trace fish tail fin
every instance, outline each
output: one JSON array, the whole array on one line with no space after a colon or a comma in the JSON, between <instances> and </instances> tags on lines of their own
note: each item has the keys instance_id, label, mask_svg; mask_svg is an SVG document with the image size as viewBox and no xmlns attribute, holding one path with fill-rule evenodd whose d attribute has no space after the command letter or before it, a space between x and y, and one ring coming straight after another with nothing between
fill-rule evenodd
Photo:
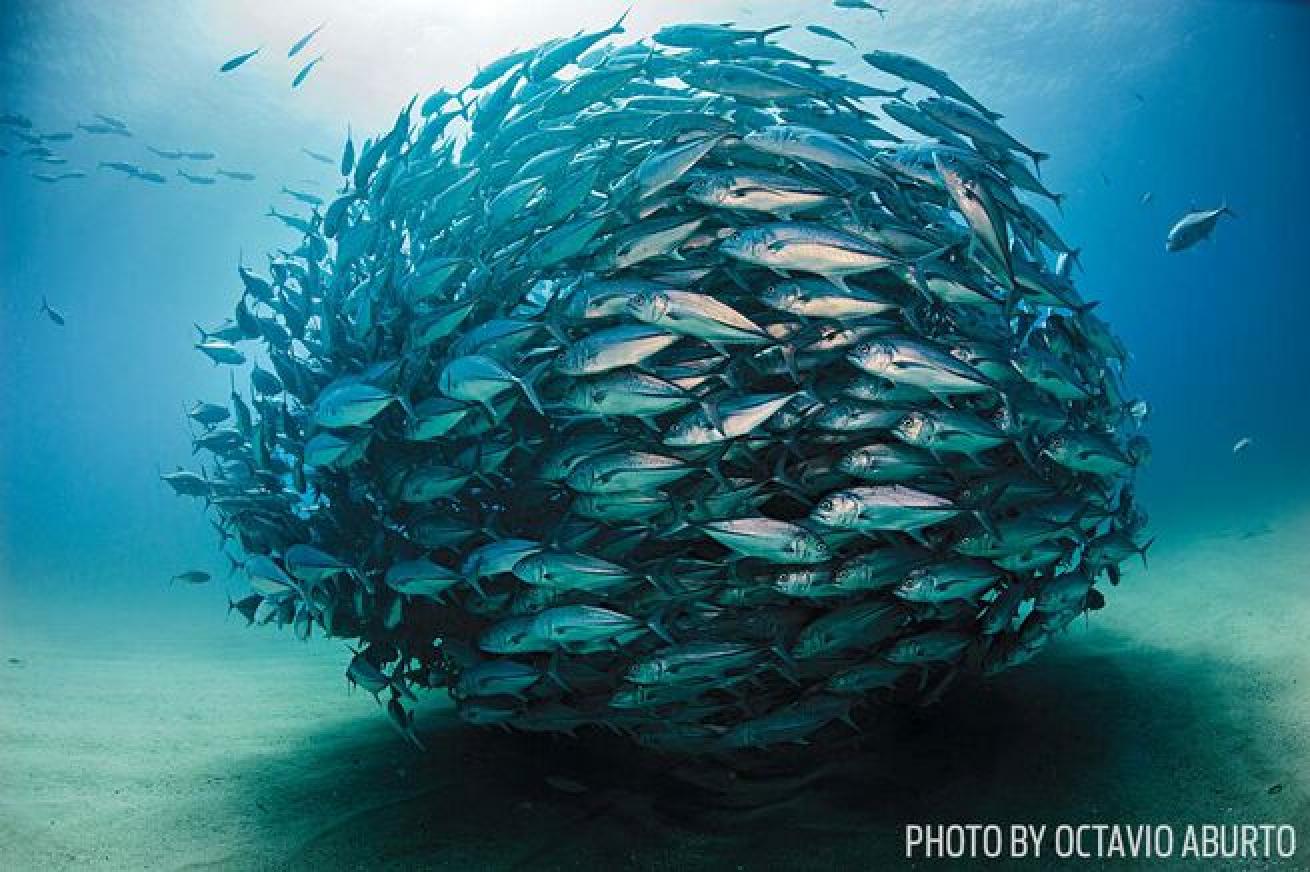
<instances>
[{"instance_id":1,"label":"fish tail fin","mask_svg":"<svg viewBox=\"0 0 1310 872\"><path fill-rule=\"evenodd\" d=\"M544 408L537 391L537 383L554 361L548 358L534 365L525 376L516 378L516 382L521 388L530 403L539 415L545 416Z\"/></svg>"},{"instance_id":2,"label":"fish tail fin","mask_svg":"<svg viewBox=\"0 0 1310 872\"><path fill-rule=\"evenodd\" d=\"M608 32L611 34L617 34L624 33L623 25L626 19L632 10L632 6L629 6L611 27Z\"/></svg>"},{"instance_id":3,"label":"fish tail fin","mask_svg":"<svg viewBox=\"0 0 1310 872\"><path fill-rule=\"evenodd\" d=\"M554 683L566 693L572 692L572 688L564 681L559 672L560 651L556 650L551 655L545 671L545 677Z\"/></svg>"},{"instance_id":4,"label":"fish tail fin","mask_svg":"<svg viewBox=\"0 0 1310 872\"><path fill-rule=\"evenodd\" d=\"M773 473L774 481L786 492L803 502L806 498L803 487L790 474L787 469L788 452L780 452Z\"/></svg>"},{"instance_id":5,"label":"fish tail fin","mask_svg":"<svg viewBox=\"0 0 1310 872\"><path fill-rule=\"evenodd\" d=\"M1060 214L1063 216L1063 205L1067 198L1067 194L1061 193L1056 193L1051 195L1051 198Z\"/></svg>"},{"instance_id":6,"label":"fish tail fin","mask_svg":"<svg viewBox=\"0 0 1310 872\"><path fill-rule=\"evenodd\" d=\"M795 686L800 684L797 674L797 665L793 657L779 637L770 647L770 651L778 660L779 664L778 673Z\"/></svg>"},{"instance_id":7,"label":"fish tail fin","mask_svg":"<svg viewBox=\"0 0 1310 872\"><path fill-rule=\"evenodd\" d=\"M563 347L567 346L570 341L566 328L564 326L556 306L552 305L545 314L544 326L548 333Z\"/></svg>"},{"instance_id":8,"label":"fish tail fin","mask_svg":"<svg viewBox=\"0 0 1310 872\"><path fill-rule=\"evenodd\" d=\"M891 92L894 98L902 102L909 102L906 98L906 94L908 91L908 86L905 86L895 89Z\"/></svg>"},{"instance_id":9,"label":"fish tail fin","mask_svg":"<svg viewBox=\"0 0 1310 872\"><path fill-rule=\"evenodd\" d=\"M728 488L731 486L722 472L721 463L732 446L732 440L725 440L707 457L707 470L714 481L724 488Z\"/></svg>"},{"instance_id":10,"label":"fish tail fin","mask_svg":"<svg viewBox=\"0 0 1310 872\"><path fill-rule=\"evenodd\" d=\"M667 595L676 595L685 593L685 589L677 580L673 573L672 568L676 558L668 557L652 572L648 573L647 577L653 586L660 592Z\"/></svg>"},{"instance_id":11,"label":"fish tail fin","mask_svg":"<svg viewBox=\"0 0 1310 872\"><path fill-rule=\"evenodd\" d=\"M402 394L396 394L395 400L401 406L407 417L410 421L414 421L418 419L416 412L409 398Z\"/></svg>"},{"instance_id":12,"label":"fish tail fin","mask_svg":"<svg viewBox=\"0 0 1310 872\"><path fill-rule=\"evenodd\" d=\"M200 336L200 341L204 341L209 338L209 334L197 323L193 323L193 327L196 329Z\"/></svg>"},{"instance_id":13,"label":"fish tail fin","mask_svg":"<svg viewBox=\"0 0 1310 872\"><path fill-rule=\"evenodd\" d=\"M1076 247L1067 252L1066 262L1068 263L1068 273L1071 274L1075 268L1084 269L1081 258L1082 252L1081 247Z\"/></svg>"},{"instance_id":14,"label":"fish tail fin","mask_svg":"<svg viewBox=\"0 0 1310 872\"><path fill-rule=\"evenodd\" d=\"M1142 561L1144 569L1149 568L1147 564L1147 552L1157 539L1153 537L1138 548L1137 552Z\"/></svg>"},{"instance_id":15,"label":"fish tail fin","mask_svg":"<svg viewBox=\"0 0 1310 872\"><path fill-rule=\"evenodd\" d=\"M726 438L727 434L723 428L722 416L717 404L710 397L702 397L699 401L699 406L704 413L707 420L714 429L717 432Z\"/></svg>"},{"instance_id":16,"label":"fish tail fin","mask_svg":"<svg viewBox=\"0 0 1310 872\"><path fill-rule=\"evenodd\" d=\"M646 623L648 628L657 636L668 644L675 644L675 641L666 626L667 622L668 613L671 607L665 607L659 611L650 619Z\"/></svg>"},{"instance_id":17,"label":"fish tail fin","mask_svg":"<svg viewBox=\"0 0 1310 872\"><path fill-rule=\"evenodd\" d=\"M496 541L501 541L507 538L505 532L499 525L500 512L491 510L481 524L481 531L490 538Z\"/></svg>"},{"instance_id":18,"label":"fish tail fin","mask_svg":"<svg viewBox=\"0 0 1310 872\"><path fill-rule=\"evenodd\" d=\"M1233 218L1238 218L1237 213L1229 207L1226 200L1221 204L1220 211L1221 214L1225 214Z\"/></svg>"},{"instance_id":19,"label":"fish tail fin","mask_svg":"<svg viewBox=\"0 0 1310 872\"><path fill-rule=\"evenodd\" d=\"M670 501L670 512L672 517L668 524L658 532L657 538L662 539L670 537L687 529L690 525L687 521L680 501L675 498Z\"/></svg>"},{"instance_id":20,"label":"fish tail fin","mask_svg":"<svg viewBox=\"0 0 1310 872\"><path fill-rule=\"evenodd\" d=\"M759 31L756 38L761 44L769 36L790 29L791 25L779 25Z\"/></svg>"},{"instance_id":21,"label":"fish tail fin","mask_svg":"<svg viewBox=\"0 0 1310 872\"><path fill-rule=\"evenodd\" d=\"M995 526L991 516L992 512L1007 489L1008 484L1004 483L996 487L979 500L975 501L970 507L970 512L988 534L1000 541L1002 536Z\"/></svg>"}]
</instances>

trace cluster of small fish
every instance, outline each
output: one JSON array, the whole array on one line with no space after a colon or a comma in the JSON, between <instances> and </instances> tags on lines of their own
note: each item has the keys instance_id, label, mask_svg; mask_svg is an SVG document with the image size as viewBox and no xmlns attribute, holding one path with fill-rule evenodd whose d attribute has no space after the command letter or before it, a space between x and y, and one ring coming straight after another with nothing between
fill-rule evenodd
<instances>
[{"instance_id":1,"label":"cluster of small fish","mask_svg":"<svg viewBox=\"0 0 1310 872\"><path fill-rule=\"evenodd\" d=\"M85 178L86 172L74 169L67 169L68 158L55 152L49 143L66 143L73 140L75 134L71 131L39 132L30 118L20 113L6 112L0 115L0 130L24 145L16 154L42 167L31 172L32 177L47 184L52 184L72 179ZM107 115L97 114L95 122L76 124L77 129L89 135L131 137L131 132L124 121ZM10 150L0 146L0 157L9 156Z\"/></svg>"},{"instance_id":2,"label":"cluster of small fish","mask_svg":"<svg viewBox=\"0 0 1310 872\"><path fill-rule=\"evenodd\" d=\"M219 66L219 73L229 73L239 68L260 54L262 48L255 49L232 57ZM303 50L326 26L326 22L314 28L303 36L296 40L289 49L287 55L288 60L293 58ZM301 66L291 80L291 86L294 90L301 85L316 66L324 60L325 54L320 54Z\"/></svg>"},{"instance_id":3,"label":"cluster of small fish","mask_svg":"<svg viewBox=\"0 0 1310 872\"><path fill-rule=\"evenodd\" d=\"M1095 584L1145 548L1131 480L1149 450L1139 428L1147 410L1120 386L1127 352L1072 282L1074 253L1027 197L1058 199L1036 176L1042 155L1011 137L992 113L940 70L907 56L875 50L863 60L906 83L892 92L825 71L827 65L768 40L772 33L717 25L666 26L645 43L614 45L614 27L546 43L488 64L466 88L408 105L388 132L342 154L343 193L302 220L300 248L270 256L268 279L243 266L235 318L204 334L196 347L219 365L244 365L243 341L262 340L268 366L253 365L249 400L233 389L230 405L196 403L194 447L214 455L207 469L164 474L176 492L204 499L254 591L231 605L251 620L360 641L347 677L381 697L397 728L413 739L413 690L448 687L465 721L555 732L593 725L625 731L647 746L689 752L761 747L835 735L867 701L931 699L961 672L992 673L1029 659L1078 615L1105 603ZM885 128L870 103L923 138L907 143Z\"/></svg>"},{"instance_id":4,"label":"cluster of small fish","mask_svg":"<svg viewBox=\"0 0 1310 872\"><path fill-rule=\"evenodd\" d=\"M18 155L50 167L62 167L68 165L68 159L55 153L47 143L72 141L73 132L40 133L36 131L31 119L19 113L0 113L0 128L27 145ZM100 161L97 168L118 171L128 178L154 184L164 184L169 180L164 174L129 161ZM178 168L176 175L193 185L206 186L216 184L218 177L244 182L255 181L256 175L249 171L217 168L211 173L192 173ZM96 112L96 121L88 124L78 123L77 128L88 135L133 137L126 121ZM148 150L158 158L171 161L213 161L217 156L213 152L203 150L163 149L147 145ZM87 177L85 171L73 169L57 171L43 169L32 172L33 178L48 184ZM295 58L326 25L320 24L295 42L289 49L287 58ZM231 72L259 54L260 48L233 58L221 65L220 72ZM293 78L292 87L297 88L324 56L320 55L301 68ZM322 206L322 200L311 194L283 190L310 205ZM302 148L305 154L323 163L334 164L334 158ZM8 155L8 150L0 146L0 157Z\"/></svg>"},{"instance_id":5,"label":"cluster of small fish","mask_svg":"<svg viewBox=\"0 0 1310 872\"><path fill-rule=\"evenodd\" d=\"M66 167L70 159L55 153L47 142L66 143L75 138L72 132L40 133L35 127L31 119L19 113L0 113L0 129L26 145L17 155L50 167ZM133 138L133 133L124 120L97 113L97 122L77 125L78 129L89 135ZM165 184L168 180L164 174L126 161L99 161L98 168L119 172L131 179L156 184ZM177 170L178 176L195 185L213 185L219 176L238 181L255 181L256 175L250 172L218 168L211 174L200 174ZM147 144L146 149L158 158L174 161L210 162L217 157L214 152L203 150L161 149ZM36 170L31 173L33 178L48 184L87 177L84 170L66 169L59 172ZM330 158L305 150L307 154L328 163L336 163ZM0 146L0 156L7 156L8 150Z\"/></svg>"}]
</instances>

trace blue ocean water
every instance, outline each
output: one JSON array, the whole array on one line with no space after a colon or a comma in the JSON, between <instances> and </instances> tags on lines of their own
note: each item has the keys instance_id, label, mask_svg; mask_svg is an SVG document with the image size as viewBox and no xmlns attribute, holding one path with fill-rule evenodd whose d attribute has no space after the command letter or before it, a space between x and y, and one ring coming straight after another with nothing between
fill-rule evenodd
<instances>
[{"instance_id":1,"label":"blue ocean water","mask_svg":"<svg viewBox=\"0 0 1310 872\"><path fill-rule=\"evenodd\" d=\"M0 393L0 608L40 621L64 611L195 624L220 620L224 589L169 590L168 577L190 567L226 574L213 531L198 511L159 483L156 472L193 461L181 406L194 399L225 400L229 376L193 350L194 323L213 324L228 316L239 291L237 263L260 265L265 252L297 242L266 210L298 211L282 186L330 193L337 177L301 148L338 156L348 128L359 138L386 127L409 97L465 82L480 63L551 36L605 25L623 11L620 3L438 3L93 2L11 0L0 17L0 112L22 112L43 132L75 131L73 141L50 146L87 177L49 185L35 179L22 142L0 133ZM1079 285L1132 350L1128 385L1151 405L1152 461L1142 473L1140 499L1161 532L1179 542L1310 501L1310 373L1305 340L1310 313L1304 258L1304 202L1309 191L1310 5L1288 2L1069 2L910 3L887 0L888 16L837 10L825 3L636 3L627 26L634 38L675 20L734 21L743 26L798 25L782 42L839 60L837 68L874 83L891 84L845 48L798 31L805 22L833 26L862 46L911 53L938 65L1005 117L1008 129L1053 156L1044 168L1046 185L1068 195L1063 216L1047 213L1083 254ZM173 173L179 164L154 157L145 147L214 151L214 166L256 174L256 181L194 186ZM1231 206L1211 241L1174 255L1163 248L1169 226L1190 207ZM167 174L164 186L129 180L97 164L120 159ZM97 111L126 121L133 137L85 134ZM326 20L315 45L291 62L284 54L295 38ZM224 59L260 46L261 54L237 72L218 74ZM326 58L298 89L289 87L297 68L322 51ZM39 312L43 295L68 321L59 328ZM1231 446L1245 436L1252 444L1236 456Z\"/></svg>"},{"instance_id":2,"label":"blue ocean water","mask_svg":"<svg viewBox=\"0 0 1310 872\"><path fill-rule=\"evenodd\" d=\"M491 4L477 13L403 2L367 12L348 4L215 3L182 7L159 3L90 4L67 2L13 2L0 25L0 85L5 110L28 114L42 131L73 130L99 112L128 121L134 137L80 135L55 149L89 177L46 186L14 139L0 165L5 204L0 220L0 340L5 350L0 390L0 581L8 595L109 592L166 607L153 582L214 557L212 530L157 483L154 470L190 459L181 403L226 395L226 374L192 351L193 322L214 323L227 316L237 285L235 266L295 240L264 212L270 204L295 212L281 185L332 189L334 171L301 153L301 147L338 156L348 125L362 134L383 127L410 96L466 80L476 66L514 47L611 20L613 3L565 3L548 15L528 4ZM1146 4L1017 2L905 5L880 18L816 4L637 4L628 27L636 35L681 17L758 24L820 22L841 29L859 44L916 54L942 67L1006 116L1011 129L1053 155L1046 168L1047 185L1069 196L1061 230L1085 252L1080 286L1133 350L1130 386L1151 403L1154 459L1143 479L1143 502L1156 513L1290 499L1305 494L1309 370L1302 346L1309 308L1301 257L1301 197L1310 187L1305 113L1310 83L1303 51L1310 33L1310 10L1298 3L1205 1ZM1187 207L1222 202L1240 217L1222 223L1213 241L1181 254L1165 254L1163 236ZM258 180L192 187L144 148L213 150L218 167L257 173ZM283 46L324 19L318 46L328 57L297 91ZM790 37L798 47L827 54L872 82L880 77L842 47L803 33ZM170 174L168 185L153 186L95 167L101 160L129 160ZM245 68L220 76L221 61L262 44L265 52ZM38 314L42 294L69 319L62 330ZM1234 459L1229 446L1247 435L1252 449Z\"/></svg>"}]
</instances>

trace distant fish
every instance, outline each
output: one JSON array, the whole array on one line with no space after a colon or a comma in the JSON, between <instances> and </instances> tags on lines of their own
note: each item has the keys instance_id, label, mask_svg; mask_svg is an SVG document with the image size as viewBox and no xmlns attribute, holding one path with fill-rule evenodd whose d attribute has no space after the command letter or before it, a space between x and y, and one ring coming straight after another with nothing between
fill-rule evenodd
<instances>
[{"instance_id":1,"label":"distant fish","mask_svg":"<svg viewBox=\"0 0 1310 872\"><path fill-rule=\"evenodd\" d=\"M55 324L62 327L66 322L64 316L49 306L48 302L43 295L40 312L44 314Z\"/></svg>"},{"instance_id":2,"label":"distant fish","mask_svg":"<svg viewBox=\"0 0 1310 872\"><path fill-rule=\"evenodd\" d=\"M242 181L253 181L257 178L253 173L238 171L230 171L219 168L215 170L216 174L235 180Z\"/></svg>"},{"instance_id":3,"label":"distant fish","mask_svg":"<svg viewBox=\"0 0 1310 872\"><path fill-rule=\"evenodd\" d=\"M132 175L137 179L163 185L167 180L163 175L156 172L139 170Z\"/></svg>"},{"instance_id":4,"label":"distant fish","mask_svg":"<svg viewBox=\"0 0 1310 872\"><path fill-rule=\"evenodd\" d=\"M292 45L288 52L288 58L293 57L297 54L322 30L326 23L324 22L303 36Z\"/></svg>"},{"instance_id":5,"label":"distant fish","mask_svg":"<svg viewBox=\"0 0 1310 872\"><path fill-rule=\"evenodd\" d=\"M1210 237L1221 216L1226 215L1236 217L1234 212L1225 204L1217 208L1208 210L1193 210L1184 215L1170 230L1166 242L1166 252L1176 252L1185 250Z\"/></svg>"},{"instance_id":6,"label":"distant fish","mask_svg":"<svg viewBox=\"0 0 1310 872\"><path fill-rule=\"evenodd\" d=\"M211 580L210 573L200 570L188 570L175 575L170 580L170 584L174 581L180 581L190 584L203 584Z\"/></svg>"},{"instance_id":7,"label":"distant fish","mask_svg":"<svg viewBox=\"0 0 1310 872\"><path fill-rule=\"evenodd\" d=\"M835 8L870 10L877 12L881 18L886 19L886 8L877 7L863 0L834 0L833 4Z\"/></svg>"},{"instance_id":8,"label":"distant fish","mask_svg":"<svg viewBox=\"0 0 1310 872\"><path fill-rule=\"evenodd\" d=\"M94 113L97 118L104 123L117 128L126 130L127 126L126 122L111 116L109 116L99 113Z\"/></svg>"},{"instance_id":9,"label":"distant fish","mask_svg":"<svg viewBox=\"0 0 1310 872\"><path fill-rule=\"evenodd\" d=\"M348 176L351 172L353 168L355 160L355 149L351 132L348 125L348 136L343 151L340 166L340 171L343 176Z\"/></svg>"},{"instance_id":10,"label":"distant fish","mask_svg":"<svg viewBox=\"0 0 1310 872\"><path fill-rule=\"evenodd\" d=\"M1138 92L1135 91L1131 93L1135 99L1140 103L1146 103L1144 96Z\"/></svg>"},{"instance_id":11,"label":"distant fish","mask_svg":"<svg viewBox=\"0 0 1310 872\"><path fill-rule=\"evenodd\" d=\"M323 202L322 198L309 193L287 188L283 185L282 192L292 197L300 202L310 206L322 206Z\"/></svg>"},{"instance_id":12,"label":"distant fish","mask_svg":"<svg viewBox=\"0 0 1310 872\"><path fill-rule=\"evenodd\" d=\"M64 142L69 141L73 138L74 134L70 132L54 132L56 133L41 134L41 139L46 141L57 142Z\"/></svg>"},{"instance_id":13,"label":"distant fish","mask_svg":"<svg viewBox=\"0 0 1310 872\"><path fill-rule=\"evenodd\" d=\"M215 178L211 176L193 175L179 169L177 174L193 184L200 185L211 185L215 183Z\"/></svg>"},{"instance_id":14,"label":"distant fish","mask_svg":"<svg viewBox=\"0 0 1310 872\"><path fill-rule=\"evenodd\" d=\"M117 135L131 137L131 132L124 128L113 125L101 123L85 124L80 123L75 126L85 132L96 135Z\"/></svg>"},{"instance_id":15,"label":"distant fish","mask_svg":"<svg viewBox=\"0 0 1310 872\"><path fill-rule=\"evenodd\" d=\"M184 157L184 153L179 150L175 151L155 148L156 147L147 144L147 149L159 157L169 160L179 160Z\"/></svg>"},{"instance_id":16,"label":"distant fish","mask_svg":"<svg viewBox=\"0 0 1310 872\"><path fill-rule=\"evenodd\" d=\"M181 152L182 157L195 161L205 161L212 160L216 157L215 153L207 151L193 151L191 152Z\"/></svg>"},{"instance_id":17,"label":"distant fish","mask_svg":"<svg viewBox=\"0 0 1310 872\"><path fill-rule=\"evenodd\" d=\"M0 114L0 125L29 129L33 126L31 120L21 114L13 113L8 113L4 114Z\"/></svg>"},{"instance_id":18,"label":"distant fish","mask_svg":"<svg viewBox=\"0 0 1310 872\"><path fill-rule=\"evenodd\" d=\"M50 155L38 157L37 161L49 165L60 165L65 164L68 162L66 158Z\"/></svg>"},{"instance_id":19,"label":"distant fish","mask_svg":"<svg viewBox=\"0 0 1310 872\"><path fill-rule=\"evenodd\" d=\"M1232 453L1235 455L1247 449L1253 443L1253 439L1248 436L1244 436L1237 441L1232 447Z\"/></svg>"},{"instance_id":20,"label":"distant fish","mask_svg":"<svg viewBox=\"0 0 1310 872\"><path fill-rule=\"evenodd\" d=\"M53 155L54 153L51 149L43 145L38 145L29 147L21 152L19 156L28 157L44 157Z\"/></svg>"},{"instance_id":21,"label":"distant fish","mask_svg":"<svg viewBox=\"0 0 1310 872\"><path fill-rule=\"evenodd\" d=\"M1148 204L1153 200L1153 196L1152 192L1148 191L1141 196L1140 204L1144 206Z\"/></svg>"},{"instance_id":22,"label":"distant fish","mask_svg":"<svg viewBox=\"0 0 1310 872\"><path fill-rule=\"evenodd\" d=\"M31 176L36 179L45 183L51 184L56 182L60 179L56 176L44 173L32 172Z\"/></svg>"},{"instance_id":23,"label":"distant fish","mask_svg":"<svg viewBox=\"0 0 1310 872\"><path fill-rule=\"evenodd\" d=\"M258 48L254 50L234 57L223 63L219 69L220 72L229 72L238 68L257 55L262 49Z\"/></svg>"},{"instance_id":24,"label":"distant fish","mask_svg":"<svg viewBox=\"0 0 1310 872\"><path fill-rule=\"evenodd\" d=\"M282 222L284 225L307 235L315 232L315 228L311 222L293 215L281 213L274 208L270 206L267 215L275 218Z\"/></svg>"},{"instance_id":25,"label":"distant fish","mask_svg":"<svg viewBox=\"0 0 1310 872\"><path fill-rule=\"evenodd\" d=\"M67 171L59 174L56 178L57 182L68 179L81 178L86 178L86 173L81 171Z\"/></svg>"},{"instance_id":26,"label":"distant fish","mask_svg":"<svg viewBox=\"0 0 1310 872\"><path fill-rule=\"evenodd\" d=\"M98 166L101 168L108 168L122 172L129 175L135 175L139 173L140 169L134 165L129 163L117 161L101 161Z\"/></svg>"},{"instance_id":27,"label":"distant fish","mask_svg":"<svg viewBox=\"0 0 1310 872\"><path fill-rule=\"evenodd\" d=\"M809 25L805 28L815 34L829 39L845 43L853 48L856 48L855 43L839 33L829 28L819 25Z\"/></svg>"},{"instance_id":28,"label":"distant fish","mask_svg":"<svg viewBox=\"0 0 1310 872\"><path fill-rule=\"evenodd\" d=\"M331 164L335 163L334 159L330 156L301 147L301 151L308 156L317 161L326 164Z\"/></svg>"},{"instance_id":29,"label":"distant fish","mask_svg":"<svg viewBox=\"0 0 1310 872\"><path fill-rule=\"evenodd\" d=\"M298 87L305 79L316 65L324 59L325 55L319 55L304 66L295 76L292 81L291 86L293 89Z\"/></svg>"}]
</instances>

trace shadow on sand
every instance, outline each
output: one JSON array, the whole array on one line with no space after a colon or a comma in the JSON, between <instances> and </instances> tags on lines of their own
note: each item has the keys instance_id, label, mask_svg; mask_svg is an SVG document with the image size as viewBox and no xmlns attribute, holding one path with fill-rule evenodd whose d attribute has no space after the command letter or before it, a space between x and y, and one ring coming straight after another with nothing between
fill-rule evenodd
<instances>
[{"instance_id":1,"label":"shadow on sand","mask_svg":"<svg viewBox=\"0 0 1310 872\"><path fill-rule=\"evenodd\" d=\"M311 751L292 761L237 760L234 767L292 766L274 795L233 794L232 801L249 808L258 862L289 868L576 869L809 869L882 868L904 859L903 827L906 822L1229 822L1235 806L1250 820L1286 820L1289 807L1266 802L1278 739L1249 689L1250 681L1225 664L1150 648L1097 629L1090 638L1066 640L1044 659L986 684L961 684L934 708L891 714L861 738L861 747L827 760L798 748L766 774L758 766L738 773L711 759L682 760L637 750L624 740L598 734L576 740L464 728L446 707L426 714L427 755L412 753L378 718L376 727L314 734ZM253 778L236 778L235 785L268 784Z\"/></svg>"}]
</instances>

